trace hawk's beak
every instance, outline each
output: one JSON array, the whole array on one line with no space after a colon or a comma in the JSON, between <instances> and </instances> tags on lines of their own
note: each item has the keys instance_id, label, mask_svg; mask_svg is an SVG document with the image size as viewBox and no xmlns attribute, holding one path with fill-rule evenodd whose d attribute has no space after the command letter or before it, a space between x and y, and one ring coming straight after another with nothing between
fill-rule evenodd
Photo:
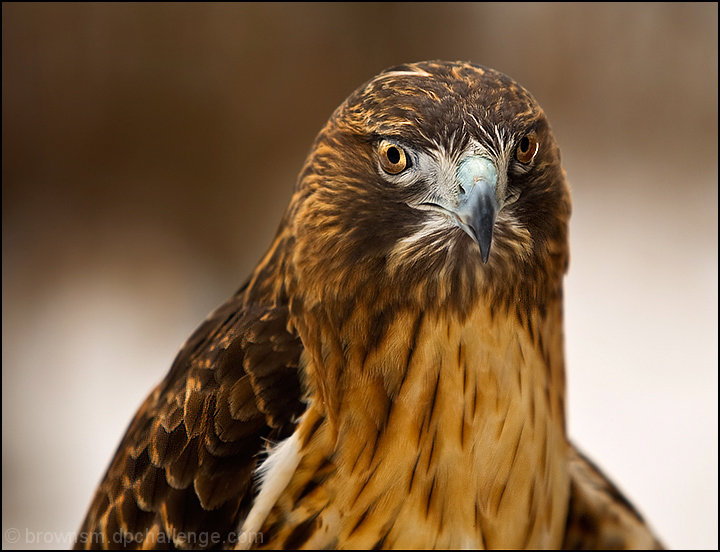
<instances>
[{"instance_id":1,"label":"hawk's beak","mask_svg":"<svg viewBox=\"0 0 720 552\"><path fill-rule=\"evenodd\" d=\"M494 225L498 206L496 195L496 189L498 178L497 171L494 163L489 158L478 156L469 156L460 163L457 172L457 181L459 192L457 205L452 211L455 216L460 227L479 245L483 262L487 263L489 257Z\"/></svg>"}]
</instances>

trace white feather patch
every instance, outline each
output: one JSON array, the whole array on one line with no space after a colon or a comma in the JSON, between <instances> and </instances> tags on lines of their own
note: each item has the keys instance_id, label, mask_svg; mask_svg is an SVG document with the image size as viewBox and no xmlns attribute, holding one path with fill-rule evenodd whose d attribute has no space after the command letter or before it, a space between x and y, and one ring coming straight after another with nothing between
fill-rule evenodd
<instances>
[{"instance_id":1,"label":"white feather patch","mask_svg":"<svg viewBox=\"0 0 720 552\"><path fill-rule=\"evenodd\" d=\"M249 549L256 539L268 515L289 483L300 461L300 442L296 431L289 437L275 446L266 459L259 467L256 472L261 479L260 490L249 513L239 531L239 536L235 549L240 550Z\"/></svg>"},{"instance_id":2,"label":"white feather patch","mask_svg":"<svg viewBox=\"0 0 720 552\"><path fill-rule=\"evenodd\" d=\"M381 78L385 78L401 76L416 76L429 77L432 75L426 71L416 70L398 70L379 74L374 80L378 80Z\"/></svg>"}]
</instances>

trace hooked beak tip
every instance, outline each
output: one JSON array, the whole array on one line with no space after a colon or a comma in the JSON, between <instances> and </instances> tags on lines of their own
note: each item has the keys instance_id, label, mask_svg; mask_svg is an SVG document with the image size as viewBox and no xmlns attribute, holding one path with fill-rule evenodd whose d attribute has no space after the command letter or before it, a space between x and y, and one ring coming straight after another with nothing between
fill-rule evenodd
<instances>
[{"instance_id":1,"label":"hooked beak tip","mask_svg":"<svg viewBox=\"0 0 720 552\"><path fill-rule=\"evenodd\" d=\"M476 243L480 250L482 261L485 265L489 261L489 257L492 243L494 219L494 212L489 221L483 221L478 225L471 225L467 228L465 230Z\"/></svg>"},{"instance_id":2,"label":"hooked beak tip","mask_svg":"<svg viewBox=\"0 0 720 552\"><path fill-rule=\"evenodd\" d=\"M489 247L484 251L481 250L482 262L486 265L489 259Z\"/></svg>"}]
</instances>

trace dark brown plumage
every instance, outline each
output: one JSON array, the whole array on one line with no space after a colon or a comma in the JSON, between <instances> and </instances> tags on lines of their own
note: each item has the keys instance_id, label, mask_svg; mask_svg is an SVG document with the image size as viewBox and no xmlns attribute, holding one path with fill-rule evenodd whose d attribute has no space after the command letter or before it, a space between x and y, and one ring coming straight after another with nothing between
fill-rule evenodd
<instances>
[{"instance_id":1,"label":"dark brown plumage","mask_svg":"<svg viewBox=\"0 0 720 552\"><path fill-rule=\"evenodd\" d=\"M659 545L637 514L608 481L572 448L565 435L562 333L562 279L568 264L567 226L571 205L556 145L544 113L526 90L497 71L465 63L426 62L388 69L357 90L333 115L316 140L274 241L246 284L199 328L181 350L170 371L136 414L95 496L79 536L79 546L207 548L241 546L277 548L585 547L647 547ZM255 475L269 444L280 443L264 466L262 480Z\"/></svg>"}]
</instances>

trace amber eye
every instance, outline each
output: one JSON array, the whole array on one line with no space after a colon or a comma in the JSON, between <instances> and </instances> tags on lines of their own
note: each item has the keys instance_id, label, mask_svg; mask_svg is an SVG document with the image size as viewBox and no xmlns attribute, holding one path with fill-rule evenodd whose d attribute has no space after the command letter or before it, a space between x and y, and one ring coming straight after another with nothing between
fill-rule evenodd
<instances>
[{"instance_id":1,"label":"amber eye","mask_svg":"<svg viewBox=\"0 0 720 552\"><path fill-rule=\"evenodd\" d=\"M378 150L381 166L386 172L392 175L398 174L407 168L408 164L408 158L403 148L395 144L388 141L382 141L379 146Z\"/></svg>"},{"instance_id":2,"label":"amber eye","mask_svg":"<svg viewBox=\"0 0 720 552\"><path fill-rule=\"evenodd\" d=\"M538 150L539 146L535 133L531 132L523 137L518 144L516 151L516 157L518 161L524 164L530 163L534 158Z\"/></svg>"}]
</instances>

